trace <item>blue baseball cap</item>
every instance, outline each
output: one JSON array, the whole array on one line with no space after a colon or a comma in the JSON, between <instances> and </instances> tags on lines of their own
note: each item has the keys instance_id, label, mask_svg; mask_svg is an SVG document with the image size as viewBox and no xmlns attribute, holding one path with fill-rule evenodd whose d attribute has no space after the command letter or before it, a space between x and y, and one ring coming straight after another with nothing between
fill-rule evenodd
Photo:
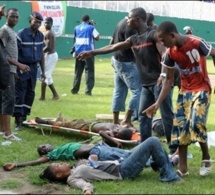
<instances>
[{"instance_id":1,"label":"blue baseball cap","mask_svg":"<svg viewBox=\"0 0 215 195\"><path fill-rule=\"evenodd\" d=\"M30 16L42 21L43 21L43 18L41 14L37 12L32 12Z\"/></svg>"}]
</instances>

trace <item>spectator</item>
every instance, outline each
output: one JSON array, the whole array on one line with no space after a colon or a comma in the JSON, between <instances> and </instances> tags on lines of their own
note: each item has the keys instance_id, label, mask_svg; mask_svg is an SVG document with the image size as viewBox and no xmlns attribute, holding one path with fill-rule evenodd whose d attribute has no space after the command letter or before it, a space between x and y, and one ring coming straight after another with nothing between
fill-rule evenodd
<instances>
[{"instance_id":1,"label":"spectator","mask_svg":"<svg viewBox=\"0 0 215 195\"><path fill-rule=\"evenodd\" d=\"M82 15L82 22L80 25L76 26L74 30L75 42L75 56L79 55L82 51L86 51L94 49L94 40L99 40L99 34L92 22L91 23L90 18L88 15L84 15L83 17ZM75 76L73 84L73 88L71 89L71 93L73 94L77 94L80 88L81 79L83 71L85 70L86 84L85 94L88 95L92 95L92 90L94 86L95 80L94 62L94 58L93 56L85 60L81 60L76 59L75 64Z\"/></svg>"},{"instance_id":2,"label":"spectator","mask_svg":"<svg viewBox=\"0 0 215 195\"><path fill-rule=\"evenodd\" d=\"M53 95L52 100L58 100L59 98L59 96L54 86L53 81L52 74L56 66L58 59L58 55L55 49L55 45L56 41L55 34L52 30L53 20L51 17L47 17L45 20L45 27L46 31L44 36L46 45L43 49L45 60L45 75L46 77L45 81L41 83L41 95L39 100L43 101L45 100L46 90L46 86L48 85Z\"/></svg>"},{"instance_id":3,"label":"spectator","mask_svg":"<svg viewBox=\"0 0 215 195\"><path fill-rule=\"evenodd\" d=\"M147 13L147 17L146 21L148 26L149 27L155 30L157 29L157 26L154 22L154 15L151 13Z\"/></svg>"},{"instance_id":4,"label":"spectator","mask_svg":"<svg viewBox=\"0 0 215 195\"><path fill-rule=\"evenodd\" d=\"M43 47L45 46L43 33L38 30L41 25L43 18L40 13L32 12L29 19L30 27L25 28L18 31L17 35L18 49L19 50L18 57L18 62L27 64L30 68L30 72L23 72L19 70L17 71L18 77L15 88L16 96L15 104L15 108L13 114L15 118L15 130L21 130L22 123L31 112L31 110L35 96L35 89L37 78L37 68L38 70L37 64L40 63L42 73L41 76L42 81L46 80L45 79L44 68L44 62Z\"/></svg>"},{"instance_id":5,"label":"spectator","mask_svg":"<svg viewBox=\"0 0 215 195\"><path fill-rule=\"evenodd\" d=\"M186 26L182 29L184 30L186 35L192 35L192 30L193 30L190 26Z\"/></svg>"},{"instance_id":6,"label":"spectator","mask_svg":"<svg viewBox=\"0 0 215 195\"><path fill-rule=\"evenodd\" d=\"M3 47L3 44L1 40L0 43L0 90L5 90L9 85L10 68L7 59L6 61L5 51ZM3 15L4 16L5 16L5 12L4 10L6 6L4 5L2 6L0 6L0 21Z\"/></svg>"},{"instance_id":7,"label":"spectator","mask_svg":"<svg viewBox=\"0 0 215 195\"><path fill-rule=\"evenodd\" d=\"M18 61L18 51L16 38L16 34L14 30L15 25L18 23L19 17L19 13L17 9L15 8L10 8L7 10L6 17L6 23L0 30L0 39L6 52L6 55L10 65L9 86L3 91L0 90L0 111L1 109L0 116L0 130L3 135L3 139L8 139L16 141L20 141L21 139L13 134L11 131L10 124L11 117L13 113L15 101L15 76L17 67L22 71L27 72L30 70L28 66L20 63Z\"/></svg>"},{"instance_id":8,"label":"spectator","mask_svg":"<svg viewBox=\"0 0 215 195\"><path fill-rule=\"evenodd\" d=\"M146 116L148 115L142 113L148 106L153 104L157 98L161 89L161 83L157 83L162 81L162 77L166 77L166 68L160 64L161 56L165 53L166 49L161 43L158 39L156 35L156 31L148 27L146 23L146 12L143 8L139 7L131 10L128 17L127 23L129 27L135 29L137 32L137 34L133 35L124 41L114 44L106 46L102 48L84 52L81 53L76 57L81 60L91 57L97 54L105 54L119 50L132 48L135 58L141 81L142 87L139 106L139 117L140 127L141 141L145 140L152 135L152 119ZM172 126L174 114L172 108L172 97L173 87L165 99L161 106L161 114L165 131L165 133L168 144L170 144ZM171 151L172 154L176 151Z\"/></svg>"},{"instance_id":9,"label":"spectator","mask_svg":"<svg viewBox=\"0 0 215 195\"><path fill-rule=\"evenodd\" d=\"M199 37L181 35L178 31L174 23L167 21L160 24L157 30L158 37L168 49L161 63L167 67L167 75L165 80L159 97L155 103L144 111L150 118L154 114L167 94L171 87L172 82L174 78L174 68L176 62L180 68L181 88L178 95L177 104L177 108L174 120L174 125L172 131L172 136L171 145L178 147L179 159L179 168L178 173L182 176L189 175L187 164L187 153L188 145L195 142L199 142L202 153L202 161L199 173L202 177L208 175L211 171L211 164L207 141L207 130L206 126L207 116L210 104L211 91L211 87L206 65L206 56L212 55L214 66L215 64L215 49L203 39Z\"/></svg>"},{"instance_id":10,"label":"spectator","mask_svg":"<svg viewBox=\"0 0 215 195\"><path fill-rule=\"evenodd\" d=\"M141 84L137 67L136 67L134 54L130 48L126 50L119 50L113 53L112 61L112 65L114 69L114 89L112 102L113 120L113 124L119 124L119 111L125 111L125 105L128 89L131 91L131 98L129 103L128 108L125 114L125 117L121 123L123 125L128 125L129 127L133 126L131 122L132 114L138 112L139 103L141 88ZM129 37L137 33L136 31L132 29L127 26L127 19L122 19L124 20L119 21L114 31L110 44L113 44L124 41Z\"/></svg>"}]
</instances>

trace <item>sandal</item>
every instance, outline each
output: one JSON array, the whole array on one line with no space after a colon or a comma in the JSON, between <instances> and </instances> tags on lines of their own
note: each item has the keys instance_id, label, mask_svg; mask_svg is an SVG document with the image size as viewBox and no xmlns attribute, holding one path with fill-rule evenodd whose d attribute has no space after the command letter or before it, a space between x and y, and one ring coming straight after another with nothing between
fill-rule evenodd
<instances>
[{"instance_id":1,"label":"sandal","mask_svg":"<svg viewBox=\"0 0 215 195\"><path fill-rule=\"evenodd\" d=\"M188 176L189 174L188 170L186 173L183 173L179 170L177 170L177 174L181 177Z\"/></svg>"},{"instance_id":2,"label":"sandal","mask_svg":"<svg viewBox=\"0 0 215 195\"><path fill-rule=\"evenodd\" d=\"M8 136L4 135L3 138L7 140L20 141L21 141L21 138L18 137L13 134L11 134Z\"/></svg>"},{"instance_id":3,"label":"sandal","mask_svg":"<svg viewBox=\"0 0 215 195\"><path fill-rule=\"evenodd\" d=\"M200 176L207 176L211 171L211 165L210 167L206 167L205 164L207 162L213 162L213 161L209 159L210 160L202 160L202 166L200 168L199 172Z\"/></svg>"}]
</instances>

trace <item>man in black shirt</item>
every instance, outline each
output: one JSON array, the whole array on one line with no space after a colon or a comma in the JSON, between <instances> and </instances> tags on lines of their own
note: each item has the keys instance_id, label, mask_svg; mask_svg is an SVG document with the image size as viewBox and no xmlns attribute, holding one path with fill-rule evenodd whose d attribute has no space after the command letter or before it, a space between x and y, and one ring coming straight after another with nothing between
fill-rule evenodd
<instances>
[{"instance_id":1,"label":"man in black shirt","mask_svg":"<svg viewBox=\"0 0 215 195\"><path fill-rule=\"evenodd\" d=\"M128 88L131 92L131 96L125 116L125 117L121 123L122 125L126 125L130 127L133 126L131 122L132 114L138 114L139 101L141 89L141 84L139 76L137 67L136 67L134 55L131 49L128 49L115 51L111 60L112 61L112 65L114 69L114 89L112 103L113 119L113 123L119 124L119 111L125 111L125 105L126 99L128 92ZM110 44L113 44L124 41L132 35L137 34L136 30L129 28L127 24L127 19L125 18L117 23Z\"/></svg>"},{"instance_id":2,"label":"man in black shirt","mask_svg":"<svg viewBox=\"0 0 215 195\"><path fill-rule=\"evenodd\" d=\"M145 140L153 134L151 133L152 127L152 118L147 117L147 114L141 112L154 103L158 97L162 86L162 81L166 76L166 69L163 65L162 67L160 62L162 57L166 50L166 49L163 45L158 39L156 35L156 31L148 27L146 21L147 15L145 10L141 7L130 10L128 17L127 23L130 28L137 30L137 34L133 35L124 41L111 45L106 46L102 48L81 53L76 57L81 60L93 56L97 54L105 54L119 50L131 48L134 54L136 61L137 68L138 68L142 86L141 96L140 97L139 114L141 141ZM168 144L170 143L171 139L171 131L173 123L173 118L174 116L172 108L172 89L168 95L162 103L160 109L166 137Z\"/></svg>"}]
</instances>

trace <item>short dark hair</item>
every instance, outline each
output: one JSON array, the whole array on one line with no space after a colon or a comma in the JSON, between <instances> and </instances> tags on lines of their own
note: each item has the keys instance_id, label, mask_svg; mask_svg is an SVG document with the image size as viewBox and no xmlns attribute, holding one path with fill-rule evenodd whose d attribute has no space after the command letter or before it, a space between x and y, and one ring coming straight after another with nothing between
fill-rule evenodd
<instances>
[{"instance_id":1,"label":"short dark hair","mask_svg":"<svg viewBox=\"0 0 215 195\"><path fill-rule=\"evenodd\" d=\"M44 21L47 21L53 24L53 18L52 17L48 17L44 19L46 20Z\"/></svg>"},{"instance_id":2,"label":"short dark hair","mask_svg":"<svg viewBox=\"0 0 215 195\"><path fill-rule=\"evenodd\" d=\"M131 12L133 12L133 15L140 17L145 23L147 15L145 10L141 7L137 7L139 8L135 8L130 11Z\"/></svg>"},{"instance_id":3,"label":"short dark hair","mask_svg":"<svg viewBox=\"0 0 215 195\"><path fill-rule=\"evenodd\" d=\"M131 140L132 134L133 134L133 130L132 130L128 128L124 128L120 129L120 130L118 134L119 139L127 140Z\"/></svg>"},{"instance_id":4,"label":"short dark hair","mask_svg":"<svg viewBox=\"0 0 215 195\"><path fill-rule=\"evenodd\" d=\"M8 8L8 9L6 13L7 16L9 12L12 11L17 11L18 13L18 9L16 8Z\"/></svg>"},{"instance_id":5,"label":"short dark hair","mask_svg":"<svg viewBox=\"0 0 215 195\"><path fill-rule=\"evenodd\" d=\"M90 16L88 15L83 15L82 17L82 21L86 22L90 20Z\"/></svg>"},{"instance_id":6,"label":"short dark hair","mask_svg":"<svg viewBox=\"0 0 215 195\"><path fill-rule=\"evenodd\" d=\"M154 21L154 15L151 13L147 13L147 20L146 18L147 23L150 22Z\"/></svg>"},{"instance_id":7,"label":"short dark hair","mask_svg":"<svg viewBox=\"0 0 215 195\"><path fill-rule=\"evenodd\" d=\"M165 33L172 33L173 32L178 33L178 31L175 24L173 22L169 21L165 21L161 23L158 27L157 31L161 31Z\"/></svg>"},{"instance_id":8,"label":"short dark hair","mask_svg":"<svg viewBox=\"0 0 215 195\"><path fill-rule=\"evenodd\" d=\"M37 147L37 151L40 156L45 155L48 153L49 152L47 152L43 150L42 151L40 147L41 146Z\"/></svg>"},{"instance_id":9,"label":"short dark hair","mask_svg":"<svg viewBox=\"0 0 215 195\"><path fill-rule=\"evenodd\" d=\"M51 182L57 181L57 178L51 170L49 165L39 176L41 179L46 179L50 181Z\"/></svg>"},{"instance_id":10,"label":"short dark hair","mask_svg":"<svg viewBox=\"0 0 215 195\"><path fill-rule=\"evenodd\" d=\"M61 182L65 183L67 179L67 178L62 180L57 177L56 176L52 171L50 168L50 165L38 176L42 179L46 179L51 182Z\"/></svg>"}]
</instances>

